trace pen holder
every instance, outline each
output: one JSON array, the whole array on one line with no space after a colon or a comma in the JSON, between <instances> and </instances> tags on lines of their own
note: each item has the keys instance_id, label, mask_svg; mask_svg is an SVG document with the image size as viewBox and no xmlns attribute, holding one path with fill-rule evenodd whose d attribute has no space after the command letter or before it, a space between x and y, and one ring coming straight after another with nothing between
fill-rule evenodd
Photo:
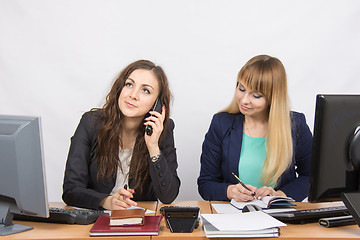
<instances>
[{"instance_id":1,"label":"pen holder","mask_svg":"<svg viewBox=\"0 0 360 240\"><path fill-rule=\"evenodd\" d=\"M172 232L179 232L181 233L192 232L194 228L197 228L199 224L199 210L201 210L197 207L193 207L171 206L165 206L160 209L160 210L162 214L165 218L167 226L170 230Z\"/></svg>"}]
</instances>

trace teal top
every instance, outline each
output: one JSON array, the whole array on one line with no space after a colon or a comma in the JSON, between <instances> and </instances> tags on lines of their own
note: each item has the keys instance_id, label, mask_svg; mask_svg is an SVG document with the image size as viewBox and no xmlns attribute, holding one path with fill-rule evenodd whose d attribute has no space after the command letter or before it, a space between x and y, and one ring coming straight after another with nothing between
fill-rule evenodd
<instances>
[{"instance_id":1,"label":"teal top","mask_svg":"<svg viewBox=\"0 0 360 240\"><path fill-rule=\"evenodd\" d=\"M244 184L248 184L258 188L264 187L264 183L261 179L261 175L263 170L263 166L266 155L266 144L265 146L266 137L262 138L254 138L247 135L243 132L243 138L240 157L238 168L239 168L239 177Z\"/></svg>"}]
</instances>

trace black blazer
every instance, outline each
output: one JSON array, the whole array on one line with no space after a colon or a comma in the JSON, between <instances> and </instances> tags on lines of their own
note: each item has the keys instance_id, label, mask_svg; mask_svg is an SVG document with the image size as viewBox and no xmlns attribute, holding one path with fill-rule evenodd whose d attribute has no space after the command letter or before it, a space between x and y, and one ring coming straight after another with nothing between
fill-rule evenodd
<instances>
[{"instance_id":1,"label":"black blazer","mask_svg":"<svg viewBox=\"0 0 360 240\"><path fill-rule=\"evenodd\" d=\"M100 123L97 117L99 111L91 111L85 113L82 117L73 137L72 137L66 165L63 186L63 193L62 197L65 203L72 206L95 209L102 209L99 205L101 201L109 195L115 185L116 180L116 176L110 181L97 179L98 167L96 161L92 160L96 150L96 143L97 135ZM149 168L149 179L145 184L142 192L136 188L133 201L155 201L158 199L164 203L170 203L175 200L179 192L180 182L177 173L177 159L173 136L174 122L170 119L168 126L164 128L166 135L162 142L158 143L161 151L161 155L158 161L154 164L148 156ZM129 177L129 187L133 188L135 184L131 174Z\"/></svg>"}]
</instances>

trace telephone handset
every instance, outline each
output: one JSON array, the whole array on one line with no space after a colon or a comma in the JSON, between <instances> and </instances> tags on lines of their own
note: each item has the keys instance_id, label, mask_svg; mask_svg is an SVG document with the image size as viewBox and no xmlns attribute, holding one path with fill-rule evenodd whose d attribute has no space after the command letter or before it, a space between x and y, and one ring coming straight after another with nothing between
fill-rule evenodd
<instances>
[{"instance_id":1,"label":"telephone handset","mask_svg":"<svg viewBox=\"0 0 360 240\"><path fill-rule=\"evenodd\" d=\"M156 111L160 113L162 112L162 105L160 97L159 96L156 100L156 101L152 110L152 111ZM153 130L152 126L148 125L145 127L145 131L148 136L151 136L153 132Z\"/></svg>"}]
</instances>

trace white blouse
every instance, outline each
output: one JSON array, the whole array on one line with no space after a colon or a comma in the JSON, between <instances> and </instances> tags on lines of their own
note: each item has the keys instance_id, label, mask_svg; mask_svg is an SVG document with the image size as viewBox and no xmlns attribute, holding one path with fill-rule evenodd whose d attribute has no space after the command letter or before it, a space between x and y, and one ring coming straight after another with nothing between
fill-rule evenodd
<instances>
[{"instance_id":1,"label":"white blouse","mask_svg":"<svg viewBox=\"0 0 360 240\"><path fill-rule=\"evenodd\" d=\"M128 179L129 175L130 163L133 151L133 149L120 149L119 156L120 161L121 163L121 168L119 163L119 165L117 169L116 183L110 194L113 195L119 189L124 188L125 183L127 186L128 184Z\"/></svg>"}]
</instances>

